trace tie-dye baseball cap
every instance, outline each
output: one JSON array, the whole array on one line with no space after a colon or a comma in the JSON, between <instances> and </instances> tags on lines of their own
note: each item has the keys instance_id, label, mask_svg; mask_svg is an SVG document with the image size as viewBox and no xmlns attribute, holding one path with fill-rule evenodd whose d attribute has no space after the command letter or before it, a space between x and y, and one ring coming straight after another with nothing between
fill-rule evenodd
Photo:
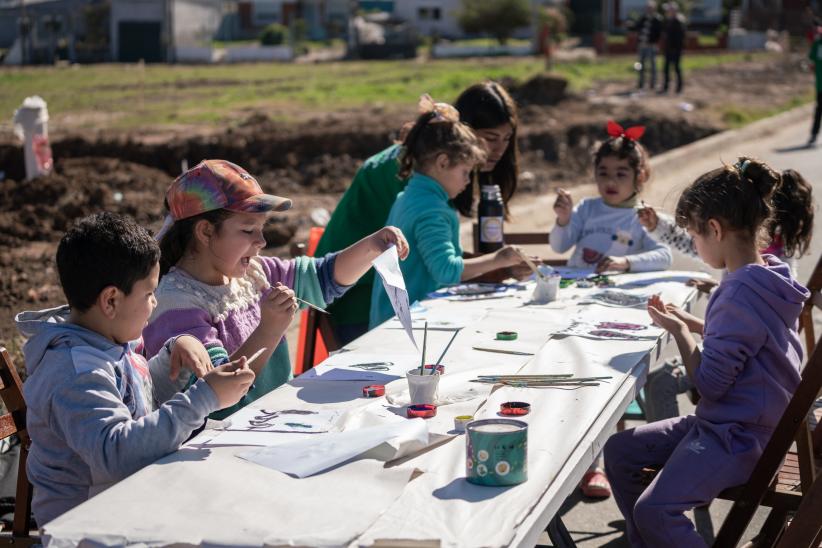
<instances>
[{"instance_id":1,"label":"tie-dye baseball cap","mask_svg":"<svg viewBox=\"0 0 822 548\"><path fill-rule=\"evenodd\" d=\"M185 219L206 212L219 209L241 212L254 212L283 211L289 209L292 204L290 199L264 193L258 183L249 173L239 166L225 160L204 160L178 177L171 185L166 194L166 199L170 213L174 220Z\"/></svg>"}]
</instances>

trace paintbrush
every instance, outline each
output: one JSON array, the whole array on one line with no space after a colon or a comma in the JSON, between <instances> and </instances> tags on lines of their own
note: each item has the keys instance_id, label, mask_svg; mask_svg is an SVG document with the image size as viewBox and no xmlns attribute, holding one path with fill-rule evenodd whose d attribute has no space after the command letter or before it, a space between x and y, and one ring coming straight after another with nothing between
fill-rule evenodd
<instances>
[{"instance_id":1,"label":"paintbrush","mask_svg":"<svg viewBox=\"0 0 822 548\"><path fill-rule=\"evenodd\" d=\"M295 296L295 300L313 309L325 314L331 314L326 310L321 308L311 303L299 298Z\"/></svg>"},{"instance_id":2,"label":"paintbrush","mask_svg":"<svg viewBox=\"0 0 822 548\"><path fill-rule=\"evenodd\" d=\"M446 354L456 337L459 333L459 330L456 330L449 341L449 342L436 362L432 370L432 376L436 370L437 366L439 366L442 360Z\"/></svg>"},{"instance_id":3,"label":"paintbrush","mask_svg":"<svg viewBox=\"0 0 822 548\"><path fill-rule=\"evenodd\" d=\"M425 321L424 328L424 337L422 351L421 355L420 376L422 376L424 371L425 359L426 354L427 336L428 321Z\"/></svg>"},{"instance_id":4,"label":"paintbrush","mask_svg":"<svg viewBox=\"0 0 822 548\"><path fill-rule=\"evenodd\" d=\"M513 350L506 350L502 349L488 348L477 346L473 346L472 349L479 351L507 354L525 356L532 356L535 354L530 352L525 352Z\"/></svg>"},{"instance_id":5,"label":"paintbrush","mask_svg":"<svg viewBox=\"0 0 822 548\"><path fill-rule=\"evenodd\" d=\"M523 252L514 246L514 250L526 264L535 274L539 279L545 279L546 277L538 268L534 262Z\"/></svg>"},{"instance_id":6,"label":"paintbrush","mask_svg":"<svg viewBox=\"0 0 822 548\"><path fill-rule=\"evenodd\" d=\"M607 380L613 378L609 376L578 377L563 374L554 376L550 375L537 375L529 376L525 375L521 376L517 375L483 376L479 376L477 380L484 382L495 381L537 381L560 382L573 382L588 381Z\"/></svg>"},{"instance_id":7,"label":"paintbrush","mask_svg":"<svg viewBox=\"0 0 822 548\"><path fill-rule=\"evenodd\" d=\"M262 346L259 350L254 353L251 357L247 358L246 363L246 365L249 365L267 350L267 348Z\"/></svg>"}]
</instances>

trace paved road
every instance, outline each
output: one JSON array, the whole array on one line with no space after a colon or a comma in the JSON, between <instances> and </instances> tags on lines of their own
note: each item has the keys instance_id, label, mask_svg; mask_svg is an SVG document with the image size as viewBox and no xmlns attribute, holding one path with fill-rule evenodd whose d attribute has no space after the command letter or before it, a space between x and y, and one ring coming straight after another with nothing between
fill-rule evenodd
<instances>
[{"instance_id":1,"label":"paved road","mask_svg":"<svg viewBox=\"0 0 822 548\"><path fill-rule=\"evenodd\" d=\"M822 200L822 148L804 148L811 123L803 121L791 124L766 137L732 145L700 156L674 172L656 172L647 193L647 201L670 211L674 208L679 191L701 174L720 165L722 160L732 164L739 155L754 156L767 162L773 167L780 170L791 168L800 172L812 183L817 202ZM612 499L601 502L584 501L578 490L575 495L567 500L562 510L564 521L579 547L628 547L623 533L624 521ZM811 252L799 261L799 279L806 282L822 250L822 217L819 217L814 231L815 237L811 247ZM717 501L710 506L710 524L703 514L700 518L700 530L709 540L714 527L718 530L730 505L722 501ZM533 213L528 214L528 222L521 222L520 226L532 226L542 229L553 223L553 212L543 206L542 211L549 219L537 219ZM749 538L752 531L757 531L764 519L764 513L760 511L749 529ZM685 413L694 407L683 396L680 400L680 407ZM683 261L677 261L679 267L689 266ZM587 187L587 193L596 191L591 187ZM551 545L546 536L543 544ZM517 230L515 225L510 230Z\"/></svg>"}]
</instances>

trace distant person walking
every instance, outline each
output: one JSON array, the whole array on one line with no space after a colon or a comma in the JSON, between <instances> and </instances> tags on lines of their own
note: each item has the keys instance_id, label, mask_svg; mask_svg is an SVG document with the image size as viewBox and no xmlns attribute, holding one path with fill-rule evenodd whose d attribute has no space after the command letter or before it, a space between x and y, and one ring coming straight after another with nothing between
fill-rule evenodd
<instances>
[{"instance_id":1,"label":"distant person walking","mask_svg":"<svg viewBox=\"0 0 822 548\"><path fill-rule=\"evenodd\" d=\"M809 54L809 58L814 65L815 69L816 105L813 124L808 144L809 146L815 144L820 128L820 122L822 119L822 27L818 26L815 29L814 39L811 46Z\"/></svg>"},{"instance_id":2,"label":"distant person walking","mask_svg":"<svg viewBox=\"0 0 822 548\"><path fill-rule=\"evenodd\" d=\"M662 30L662 19L657 10L657 3L653 0L649 0L646 5L645 13L635 22L634 29L638 34L638 44L639 78L637 87L640 91L644 87L646 68L650 68L650 90L656 89L656 78L657 74L656 57Z\"/></svg>"},{"instance_id":3,"label":"distant person walking","mask_svg":"<svg viewBox=\"0 0 822 548\"><path fill-rule=\"evenodd\" d=\"M665 57L664 70L664 84L661 93L667 93L669 87L671 67L675 71L677 79L676 93L681 93L683 86L683 81L681 67L681 58L684 46L686 27L684 18L679 12L679 8L677 4L673 2L666 3L666 18L663 26L664 40L664 53Z\"/></svg>"}]
</instances>

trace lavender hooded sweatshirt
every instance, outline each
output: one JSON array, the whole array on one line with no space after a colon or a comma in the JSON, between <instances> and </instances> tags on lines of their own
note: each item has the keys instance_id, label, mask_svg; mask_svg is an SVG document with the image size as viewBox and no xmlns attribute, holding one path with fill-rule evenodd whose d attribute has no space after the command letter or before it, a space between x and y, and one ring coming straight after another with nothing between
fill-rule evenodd
<instances>
[{"instance_id":1,"label":"lavender hooded sweatshirt","mask_svg":"<svg viewBox=\"0 0 822 548\"><path fill-rule=\"evenodd\" d=\"M799 312L811 293L792 278L789 266L770 255L764 255L765 265L748 265L726 275L708 303L704 333L704 346L694 382L702 397L696 409L697 417L713 423L732 423L774 429L800 381L802 350L797 332Z\"/></svg>"}]
</instances>

